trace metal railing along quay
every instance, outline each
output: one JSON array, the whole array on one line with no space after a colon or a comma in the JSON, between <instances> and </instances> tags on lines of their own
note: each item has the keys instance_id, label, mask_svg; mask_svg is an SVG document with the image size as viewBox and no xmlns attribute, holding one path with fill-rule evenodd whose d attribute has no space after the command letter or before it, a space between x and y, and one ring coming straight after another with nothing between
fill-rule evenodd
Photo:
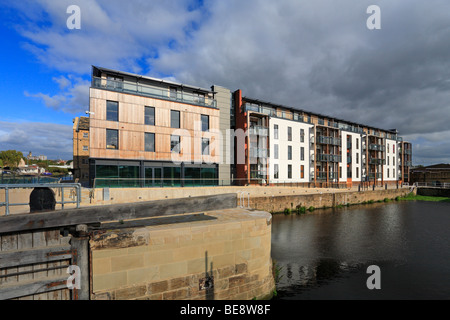
<instances>
[{"instance_id":1,"label":"metal railing along quay","mask_svg":"<svg viewBox=\"0 0 450 320\"><path fill-rule=\"evenodd\" d=\"M20 206L29 205L29 203L10 203L9 192L12 189L49 188L49 189L58 188L61 190L61 201L56 201L56 204L60 204L64 210L64 204L76 204L76 208L80 208L81 196L81 184L77 183L42 183L38 184L0 184L0 190L3 189L5 190L5 198L4 202L0 202L0 207L6 206L5 213L7 215L9 215L9 206ZM68 188L74 188L76 191L76 200L72 201L65 201L64 196L64 189Z\"/></svg>"}]
</instances>

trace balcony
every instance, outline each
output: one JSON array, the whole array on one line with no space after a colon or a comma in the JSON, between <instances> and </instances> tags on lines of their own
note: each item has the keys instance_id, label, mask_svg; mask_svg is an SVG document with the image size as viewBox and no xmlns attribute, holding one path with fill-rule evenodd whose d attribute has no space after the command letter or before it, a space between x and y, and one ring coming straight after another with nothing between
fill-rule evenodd
<instances>
[{"instance_id":1,"label":"balcony","mask_svg":"<svg viewBox=\"0 0 450 320\"><path fill-rule=\"evenodd\" d=\"M323 144L332 145L341 146L341 138L330 137L318 135L317 138L317 143L319 144Z\"/></svg>"},{"instance_id":2,"label":"balcony","mask_svg":"<svg viewBox=\"0 0 450 320\"><path fill-rule=\"evenodd\" d=\"M412 155L412 150L410 149L405 149L404 151L406 155Z\"/></svg>"},{"instance_id":3,"label":"balcony","mask_svg":"<svg viewBox=\"0 0 450 320\"><path fill-rule=\"evenodd\" d=\"M384 165L386 164L386 160L384 159L372 158L371 160L370 158L369 164L372 165Z\"/></svg>"},{"instance_id":4,"label":"balcony","mask_svg":"<svg viewBox=\"0 0 450 320\"><path fill-rule=\"evenodd\" d=\"M148 97L161 99L208 107L217 108L216 100L203 95L196 95L191 93L181 92L172 92L168 89L164 89L148 85L139 84L139 83L125 81L105 79L93 77L92 82L92 87L96 88L109 90L123 93L134 94Z\"/></svg>"},{"instance_id":5,"label":"balcony","mask_svg":"<svg viewBox=\"0 0 450 320\"><path fill-rule=\"evenodd\" d=\"M268 136L268 129L267 127L259 126L250 126L249 130L249 134L251 135L264 136Z\"/></svg>"},{"instance_id":6,"label":"balcony","mask_svg":"<svg viewBox=\"0 0 450 320\"><path fill-rule=\"evenodd\" d=\"M252 158L267 158L268 156L268 149L262 148L250 148L249 151L249 157Z\"/></svg>"},{"instance_id":7,"label":"balcony","mask_svg":"<svg viewBox=\"0 0 450 320\"><path fill-rule=\"evenodd\" d=\"M369 150L374 151L379 151L384 152L386 151L386 147L383 145L373 144L369 144Z\"/></svg>"},{"instance_id":8,"label":"balcony","mask_svg":"<svg viewBox=\"0 0 450 320\"><path fill-rule=\"evenodd\" d=\"M250 178L253 179L267 179L267 172L263 170L251 170L250 173Z\"/></svg>"},{"instance_id":9,"label":"balcony","mask_svg":"<svg viewBox=\"0 0 450 320\"><path fill-rule=\"evenodd\" d=\"M317 156L317 161L322 162L341 162L342 160L342 156L338 155L326 154L320 154L320 152Z\"/></svg>"},{"instance_id":10,"label":"balcony","mask_svg":"<svg viewBox=\"0 0 450 320\"><path fill-rule=\"evenodd\" d=\"M382 174L380 173L369 173L369 180L374 180L376 178L377 180L382 178Z\"/></svg>"},{"instance_id":11,"label":"balcony","mask_svg":"<svg viewBox=\"0 0 450 320\"><path fill-rule=\"evenodd\" d=\"M333 180L338 179L338 173L336 172L328 172L328 173L324 171L319 171L317 174L317 180L327 180L327 176L328 176L328 180Z\"/></svg>"}]
</instances>

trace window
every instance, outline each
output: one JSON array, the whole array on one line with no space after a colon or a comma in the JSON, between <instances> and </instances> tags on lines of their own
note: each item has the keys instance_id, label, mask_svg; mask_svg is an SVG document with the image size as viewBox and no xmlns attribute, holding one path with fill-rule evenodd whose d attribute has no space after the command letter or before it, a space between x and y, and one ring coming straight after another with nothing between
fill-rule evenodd
<instances>
[{"instance_id":1,"label":"window","mask_svg":"<svg viewBox=\"0 0 450 320\"><path fill-rule=\"evenodd\" d=\"M177 88L175 87L170 87L170 98L173 99L177 99Z\"/></svg>"},{"instance_id":2,"label":"window","mask_svg":"<svg viewBox=\"0 0 450 320\"><path fill-rule=\"evenodd\" d=\"M304 179L304 165L301 165L301 169L300 167L301 171L300 169L301 175L300 174L301 179Z\"/></svg>"},{"instance_id":3,"label":"window","mask_svg":"<svg viewBox=\"0 0 450 320\"><path fill-rule=\"evenodd\" d=\"M83 132L83 138L88 138L89 137L89 133L87 132Z\"/></svg>"},{"instance_id":4,"label":"window","mask_svg":"<svg viewBox=\"0 0 450 320\"><path fill-rule=\"evenodd\" d=\"M87 159L82 159L82 164L89 164L89 160Z\"/></svg>"},{"instance_id":5,"label":"window","mask_svg":"<svg viewBox=\"0 0 450 320\"><path fill-rule=\"evenodd\" d=\"M288 146L288 160L292 160L292 146Z\"/></svg>"},{"instance_id":6,"label":"window","mask_svg":"<svg viewBox=\"0 0 450 320\"><path fill-rule=\"evenodd\" d=\"M390 148L389 142L387 145L387 152L389 152Z\"/></svg>"},{"instance_id":7,"label":"window","mask_svg":"<svg viewBox=\"0 0 450 320\"><path fill-rule=\"evenodd\" d=\"M208 155L210 154L209 149L209 139L207 138L202 138L202 155Z\"/></svg>"},{"instance_id":8,"label":"window","mask_svg":"<svg viewBox=\"0 0 450 320\"><path fill-rule=\"evenodd\" d=\"M359 164L359 153L356 153L356 164Z\"/></svg>"},{"instance_id":9,"label":"window","mask_svg":"<svg viewBox=\"0 0 450 320\"><path fill-rule=\"evenodd\" d=\"M201 115L201 119L202 131L207 132L205 131L209 131L209 116L207 115Z\"/></svg>"},{"instance_id":10,"label":"window","mask_svg":"<svg viewBox=\"0 0 450 320\"><path fill-rule=\"evenodd\" d=\"M88 146L83 146L82 149L84 151L88 151L89 150Z\"/></svg>"},{"instance_id":11,"label":"window","mask_svg":"<svg viewBox=\"0 0 450 320\"><path fill-rule=\"evenodd\" d=\"M274 147L274 159L278 159L279 157L279 155L278 144L275 144Z\"/></svg>"},{"instance_id":12,"label":"window","mask_svg":"<svg viewBox=\"0 0 450 320\"><path fill-rule=\"evenodd\" d=\"M388 155L387 160L387 165L390 165L390 160Z\"/></svg>"},{"instance_id":13,"label":"window","mask_svg":"<svg viewBox=\"0 0 450 320\"><path fill-rule=\"evenodd\" d=\"M180 112L175 110L171 110L171 128L180 128Z\"/></svg>"},{"instance_id":14,"label":"window","mask_svg":"<svg viewBox=\"0 0 450 320\"><path fill-rule=\"evenodd\" d=\"M359 169L357 166L356 171L356 178L359 178Z\"/></svg>"},{"instance_id":15,"label":"window","mask_svg":"<svg viewBox=\"0 0 450 320\"><path fill-rule=\"evenodd\" d=\"M388 167L387 172L387 176L389 179L390 175L390 171Z\"/></svg>"},{"instance_id":16,"label":"window","mask_svg":"<svg viewBox=\"0 0 450 320\"><path fill-rule=\"evenodd\" d=\"M274 164L274 179L278 179L279 177L279 168L278 164Z\"/></svg>"},{"instance_id":17,"label":"window","mask_svg":"<svg viewBox=\"0 0 450 320\"><path fill-rule=\"evenodd\" d=\"M395 161L395 157L393 157L393 165L395 166L396 165Z\"/></svg>"},{"instance_id":18,"label":"window","mask_svg":"<svg viewBox=\"0 0 450 320\"><path fill-rule=\"evenodd\" d=\"M145 151L148 152L155 152L155 134L153 133L145 133Z\"/></svg>"},{"instance_id":19,"label":"window","mask_svg":"<svg viewBox=\"0 0 450 320\"><path fill-rule=\"evenodd\" d=\"M395 143L393 146L393 153L395 153Z\"/></svg>"},{"instance_id":20,"label":"window","mask_svg":"<svg viewBox=\"0 0 450 320\"><path fill-rule=\"evenodd\" d=\"M154 126L155 124L155 109L154 107L150 107L146 106L145 109L145 125L150 125Z\"/></svg>"},{"instance_id":21,"label":"window","mask_svg":"<svg viewBox=\"0 0 450 320\"><path fill-rule=\"evenodd\" d=\"M288 179L292 179L292 165L288 165Z\"/></svg>"},{"instance_id":22,"label":"window","mask_svg":"<svg viewBox=\"0 0 450 320\"><path fill-rule=\"evenodd\" d=\"M300 142L304 142L304 138L305 132L304 134L304 129L301 129L300 132Z\"/></svg>"},{"instance_id":23,"label":"window","mask_svg":"<svg viewBox=\"0 0 450 320\"><path fill-rule=\"evenodd\" d=\"M359 149L359 138L356 138L356 149Z\"/></svg>"},{"instance_id":24,"label":"window","mask_svg":"<svg viewBox=\"0 0 450 320\"><path fill-rule=\"evenodd\" d=\"M177 153L181 153L180 140L180 136L175 135L171 135L171 152Z\"/></svg>"},{"instance_id":25,"label":"window","mask_svg":"<svg viewBox=\"0 0 450 320\"><path fill-rule=\"evenodd\" d=\"M118 121L118 102L114 101L107 101L107 120L110 121Z\"/></svg>"},{"instance_id":26,"label":"window","mask_svg":"<svg viewBox=\"0 0 450 320\"><path fill-rule=\"evenodd\" d=\"M106 148L109 149L118 149L118 130L108 129L106 129Z\"/></svg>"},{"instance_id":27,"label":"window","mask_svg":"<svg viewBox=\"0 0 450 320\"><path fill-rule=\"evenodd\" d=\"M274 139L278 139L278 125L274 125Z\"/></svg>"},{"instance_id":28,"label":"window","mask_svg":"<svg viewBox=\"0 0 450 320\"><path fill-rule=\"evenodd\" d=\"M393 169L393 178L395 178L395 169Z\"/></svg>"},{"instance_id":29,"label":"window","mask_svg":"<svg viewBox=\"0 0 450 320\"><path fill-rule=\"evenodd\" d=\"M342 167L339 167L339 178L342 179Z\"/></svg>"},{"instance_id":30,"label":"window","mask_svg":"<svg viewBox=\"0 0 450 320\"><path fill-rule=\"evenodd\" d=\"M304 147L301 147L300 151L301 149L300 156L300 160L303 161L304 159Z\"/></svg>"},{"instance_id":31,"label":"window","mask_svg":"<svg viewBox=\"0 0 450 320\"><path fill-rule=\"evenodd\" d=\"M292 141L292 127L288 127L287 130L288 128L288 141Z\"/></svg>"}]
</instances>

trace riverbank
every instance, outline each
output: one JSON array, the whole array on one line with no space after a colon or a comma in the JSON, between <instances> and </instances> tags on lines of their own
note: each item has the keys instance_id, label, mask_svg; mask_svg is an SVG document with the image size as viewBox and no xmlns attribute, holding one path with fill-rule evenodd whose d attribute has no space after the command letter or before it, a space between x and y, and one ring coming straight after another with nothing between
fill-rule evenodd
<instances>
[{"instance_id":1,"label":"riverbank","mask_svg":"<svg viewBox=\"0 0 450 320\"><path fill-rule=\"evenodd\" d=\"M410 193L410 189L405 188L398 189L367 191L330 192L326 193L294 195L269 195L262 197L249 197L250 208L269 212L273 214L280 213L290 214L291 213L300 213L312 212L317 209L338 208L359 204L369 204L379 202L388 202L406 196Z\"/></svg>"},{"instance_id":2,"label":"riverbank","mask_svg":"<svg viewBox=\"0 0 450 320\"><path fill-rule=\"evenodd\" d=\"M419 201L438 202L450 202L450 198L448 197L429 196L410 194L406 195L408 196L398 198L398 199L395 200L406 201Z\"/></svg>"}]
</instances>

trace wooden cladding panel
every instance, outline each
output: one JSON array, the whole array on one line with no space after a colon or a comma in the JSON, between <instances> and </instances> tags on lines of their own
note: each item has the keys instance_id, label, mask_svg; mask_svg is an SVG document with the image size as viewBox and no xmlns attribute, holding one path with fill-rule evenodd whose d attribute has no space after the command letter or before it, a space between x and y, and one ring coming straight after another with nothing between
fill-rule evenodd
<instances>
[{"instance_id":1,"label":"wooden cladding panel","mask_svg":"<svg viewBox=\"0 0 450 320\"><path fill-rule=\"evenodd\" d=\"M90 128L92 137L89 150L91 158L112 158L154 160L173 160L170 151L170 135L174 134L191 138L183 156L193 160L201 157L201 150L194 150L194 138L202 136L210 139L210 146L214 140L214 134L210 132L201 132L201 114L209 115L209 127L211 131L218 131L220 110L168 101L111 92L105 90L91 89L91 105ZM106 100L119 101L119 121L106 121ZM119 150L106 149L106 129L119 130ZM155 133L155 152L145 152L145 132ZM145 125L145 106L155 107L155 126ZM170 127L170 110L180 111L180 129ZM215 156L221 153L214 150L211 145L211 155Z\"/></svg>"}]
</instances>

